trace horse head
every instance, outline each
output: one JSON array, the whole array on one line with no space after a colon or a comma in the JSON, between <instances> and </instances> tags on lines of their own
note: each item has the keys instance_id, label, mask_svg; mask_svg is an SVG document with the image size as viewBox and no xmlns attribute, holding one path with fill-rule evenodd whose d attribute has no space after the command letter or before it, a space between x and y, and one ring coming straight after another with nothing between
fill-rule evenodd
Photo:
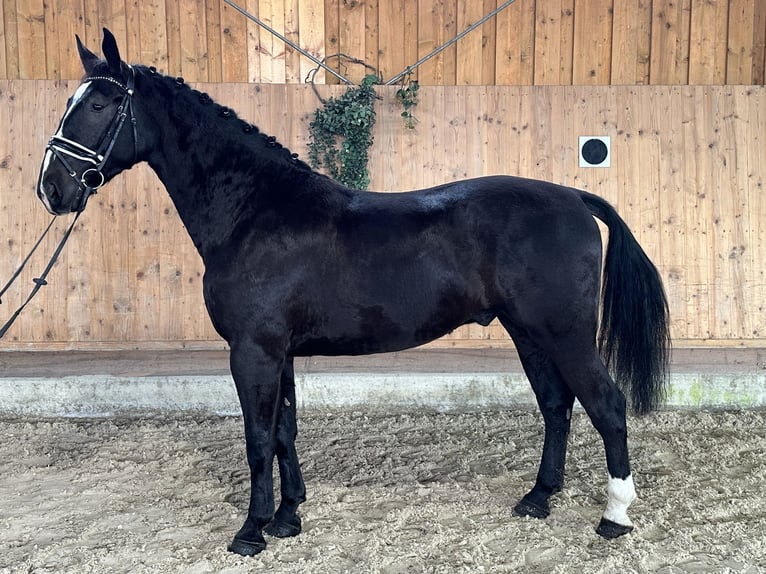
<instances>
[{"instance_id":1,"label":"horse head","mask_svg":"<svg viewBox=\"0 0 766 574\"><path fill-rule=\"evenodd\" d=\"M90 195L119 173L137 163L139 151L133 101L135 70L121 60L116 41L111 32L105 28L102 46L105 60L101 59L82 44L77 36L78 51L85 71L85 78L69 101L57 130L47 144L37 186L37 194L49 212L56 215L83 210Z\"/></svg>"}]
</instances>

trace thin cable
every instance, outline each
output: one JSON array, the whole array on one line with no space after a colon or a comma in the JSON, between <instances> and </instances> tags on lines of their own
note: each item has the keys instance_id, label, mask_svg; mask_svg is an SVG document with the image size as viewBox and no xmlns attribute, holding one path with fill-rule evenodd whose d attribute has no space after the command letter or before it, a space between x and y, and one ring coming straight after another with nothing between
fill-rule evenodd
<instances>
[{"instance_id":1,"label":"thin cable","mask_svg":"<svg viewBox=\"0 0 766 574\"><path fill-rule=\"evenodd\" d=\"M504 4L492 11L476 22L472 24L462 32L444 44L438 47L411 66L409 66L401 72L383 84L390 85L394 84L407 75L411 73L415 69L438 54L493 17L516 1L517 0L507 0Z\"/></svg>"},{"instance_id":2,"label":"thin cable","mask_svg":"<svg viewBox=\"0 0 766 574\"><path fill-rule=\"evenodd\" d=\"M339 80L348 85L353 85L352 82L329 67L314 56L269 26L265 23L236 4L231 0L224 0L224 2L258 25L263 28L289 46L296 50L322 68L329 72Z\"/></svg>"}]
</instances>

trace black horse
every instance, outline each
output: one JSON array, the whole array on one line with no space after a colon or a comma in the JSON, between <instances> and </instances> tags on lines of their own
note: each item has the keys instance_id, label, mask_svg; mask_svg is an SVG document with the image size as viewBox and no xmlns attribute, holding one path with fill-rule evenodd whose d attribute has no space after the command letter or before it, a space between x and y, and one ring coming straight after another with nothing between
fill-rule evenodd
<instances>
[{"instance_id":1,"label":"black horse","mask_svg":"<svg viewBox=\"0 0 766 574\"><path fill-rule=\"evenodd\" d=\"M536 483L514 508L514 514L543 517L549 514L549 497L563 487L566 444L574 399L578 398L604 442L609 479L607 508L597 530L603 537L616 537L633 529L626 510L635 497L628 457L625 388L637 413L648 412L661 402L669 343L667 303L658 273L613 207L593 194L545 182L511 177L484 177L406 193L373 193L349 189L311 169L277 142L185 83L143 66L129 66L121 60L114 36L104 29L103 61L77 41L86 74L46 149L36 192L50 213L63 214L84 209L88 196L116 175L143 160L149 163L166 187L205 265L204 298L213 325L230 346L230 366L243 411L251 494L247 518L228 549L249 556L265 549L264 531L276 537L296 536L302 528L297 509L306 497L295 445L296 421L293 361L294 356L366 354L400 350L426 343L468 322L486 325L496 317L513 339L545 420L544 447ZM275 513L272 466L276 454L281 480L281 501ZM594 216L609 227L602 283L602 242Z\"/></svg>"}]
</instances>

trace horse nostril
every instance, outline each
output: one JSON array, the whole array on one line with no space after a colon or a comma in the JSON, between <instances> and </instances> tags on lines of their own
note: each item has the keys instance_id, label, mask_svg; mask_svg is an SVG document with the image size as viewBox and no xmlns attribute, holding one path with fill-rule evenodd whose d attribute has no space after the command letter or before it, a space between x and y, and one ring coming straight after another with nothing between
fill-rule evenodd
<instances>
[{"instance_id":1,"label":"horse nostril","mask_svg":"<svg viewBox=\"0 0 766 574\"><path fill-rule=\"evenodd\" d=\"M57 201L61 199L61 194L56 185L53 181L49 180L44 181L44 185L45 193L50 200Z\"/></svg>"},{"instance_id":2,"label":"horse nostril","mask_svg":"<svg viewBox=\"0 0 766 574\"><path fill-rule=\"evenodd\" d=\"M41 183L38 189L37 194L39 198L45 206L48 211L52 213L57 213L57 207L62 203L62 194L55 182L50 179L46 178Z\"/></svg>"}]
</instances>

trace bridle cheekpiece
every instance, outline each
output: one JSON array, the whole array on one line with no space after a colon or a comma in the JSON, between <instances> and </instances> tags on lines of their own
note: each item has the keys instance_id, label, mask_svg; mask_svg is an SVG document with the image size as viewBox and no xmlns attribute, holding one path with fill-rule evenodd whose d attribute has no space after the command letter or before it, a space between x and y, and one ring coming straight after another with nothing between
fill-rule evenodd
<instances>
[{"instance_id":1,"label":"bridle cheekpiece","mask_svg":"<svg viewBox=\"0 0 766 574\"><path fill-rule=\"evenodd\" d=\"M135 73L131 66L127 66L129 71L127 85L110 76L89 76L85 81L90 82L100 80L107 81L119 87L124 93L122 100L112 121L101 139L98 149L95 150L60 135L61 125L55 135L50 138L46 147L62 164L77 183L82 195L77 212L83 211L90 195L94 194L105 182L105 177L102 171L109 157L126 120L130 119L133 133L134 164L137 160L137 141L136 122L132 108L132 97L134 93ZM79 174L72 166L68 158L73 158L93 165Z\"/></svg>"}]
</instances>

